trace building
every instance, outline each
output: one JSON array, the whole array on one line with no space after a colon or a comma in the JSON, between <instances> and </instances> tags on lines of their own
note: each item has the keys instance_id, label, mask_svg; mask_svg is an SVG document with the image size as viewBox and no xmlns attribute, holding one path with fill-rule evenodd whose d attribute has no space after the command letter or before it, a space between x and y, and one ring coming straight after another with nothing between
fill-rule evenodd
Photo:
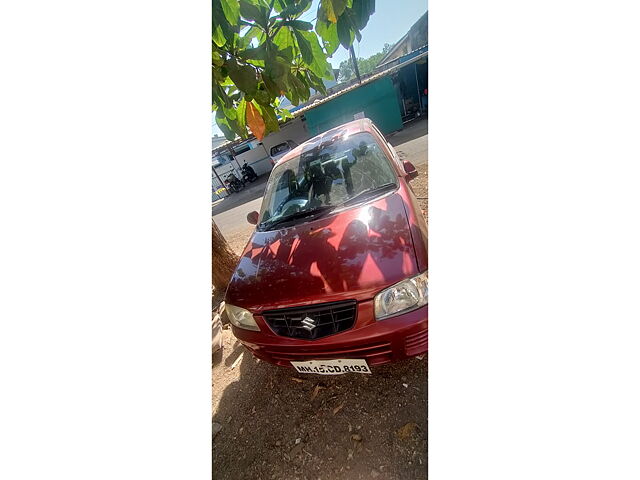
<instances>
[{"instance_id":1,"label":"building","mask_svg":"<svg viewBox=\"0 0 640 480\"><path fill-rule=\"evenodd\" d=\"M404 56L396 58L382 69L362 78L361 84L356 81L345 83L334 93L305 106L294 112L295 116L304 115L309 133L313 136L334 127L360 117L370 118L384 134L402 129L404 123L427 113L427 103L426 98L428 67L428 51L426 46Z\"/></svg>"},{"instance_id":2,"label":"building","mask_svg":"<svg viewBox=\"0 0 640 480\"><path fill-rule=\"evenodd\" d=\"M395 59L402 57L418 49L428 45L428 12L426 12L410 29L399 41L395 43L387 54L379 61L378 65L384 65Z\"/></svg>"},{"instance_id":3,"label":"building","mask_svg":"<svg viewBox=\"0 0 640 480\"><path fill-rule=\"evenodd\" d=\"M392 48L381 60L372 73L361 76L361 82L355 79L330 87L327 96L312 98L304 105L292 110L293 115L305 117L309 133L313 136L341 124L362 116L370 118L378 127L385 134L401 129L405 123L417 117L428 114L427 100L428 84L428 12L426 12Z\"/></svg>"}]
</instances>

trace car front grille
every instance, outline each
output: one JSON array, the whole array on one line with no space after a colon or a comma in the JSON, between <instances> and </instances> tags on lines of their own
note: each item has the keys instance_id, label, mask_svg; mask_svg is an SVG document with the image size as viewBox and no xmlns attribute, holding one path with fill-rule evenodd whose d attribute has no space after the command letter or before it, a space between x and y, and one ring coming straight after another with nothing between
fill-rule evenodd
<instances>
[{"instance_id":1,"label":"car front grille","mask_svg":"<svg viewBox=\"0 0 640 480\"><path fill-rule=\"evenodd\" d=\"M325 337L350 329L355 323L357 312L357 305L355 301L346 301L268 311L262 313L266 322L274 333L281 336L300 339L313 340Z\"/></svg>"}]
</instances>

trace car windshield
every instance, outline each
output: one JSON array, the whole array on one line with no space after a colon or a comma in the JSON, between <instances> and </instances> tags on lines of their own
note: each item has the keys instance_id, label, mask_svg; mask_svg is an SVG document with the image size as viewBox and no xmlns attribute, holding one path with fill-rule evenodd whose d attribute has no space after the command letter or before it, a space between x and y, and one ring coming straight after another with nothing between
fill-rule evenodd
<instances>
[{"instance_id":1,"label":"car windshield","mask_svg":"<svg viewBox=\"0 0 640 480\"><path fill-rule=\"evenodd\" d=\"M282 143L271 148L271 156L275 156L281 153L288 151L290 148L288 144L286 143Z\"/></svg>"},{"instance_id":2,"label":"car windshield","mask_svg":"<svg viewBox=\"0 0 640 480\"><path fill-rule=\"evenodd\" d=\"M300 155L274 167L267 184L260 214L258 228L266 231L277 224L288 222L302 222L306 218L333 210L338 207L366 200L385 190L397 188L397 177L387 157L373 136L368 133L359 133L345 137L341 136L319 145L314 145L303 151Z\"/></svg>"}]
</instances>

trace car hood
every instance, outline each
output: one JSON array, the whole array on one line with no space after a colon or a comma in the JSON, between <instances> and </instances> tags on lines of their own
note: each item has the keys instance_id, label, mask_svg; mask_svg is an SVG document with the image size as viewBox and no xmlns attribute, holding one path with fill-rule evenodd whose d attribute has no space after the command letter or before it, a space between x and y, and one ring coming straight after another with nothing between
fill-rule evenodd
<instances>
[{"instance_id":1,"label":"car hood","mask_svg":"<svg viewBox=\"0 0 640 480\"><path fill-rule=\"evenodd\" d=\"M392 193L376 201L293 226L269 232L255 232L243 253L230 282L226 296L229 303L256 311L348 299L369 300L380 290L418 273L415 253L403 198L397 193Z\"/></svg>"}]
</instances>

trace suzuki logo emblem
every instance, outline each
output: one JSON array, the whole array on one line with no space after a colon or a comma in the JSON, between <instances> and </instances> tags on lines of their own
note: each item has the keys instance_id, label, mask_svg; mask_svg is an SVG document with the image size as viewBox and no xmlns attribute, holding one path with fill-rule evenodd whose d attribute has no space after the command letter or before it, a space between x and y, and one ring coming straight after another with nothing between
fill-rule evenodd
<instances>
[{"instance_id":1,"label":"suzuki logo emblem","mask_svg":"<svg viewBox=\"0 0 640 480\"><path fill-rule=\"evenodd\" d=\"M307 316L302 321L302 328L306 329L307 331L311 331L316 327L316 323L315 320Z\"/></svg>"}]
</instances>

